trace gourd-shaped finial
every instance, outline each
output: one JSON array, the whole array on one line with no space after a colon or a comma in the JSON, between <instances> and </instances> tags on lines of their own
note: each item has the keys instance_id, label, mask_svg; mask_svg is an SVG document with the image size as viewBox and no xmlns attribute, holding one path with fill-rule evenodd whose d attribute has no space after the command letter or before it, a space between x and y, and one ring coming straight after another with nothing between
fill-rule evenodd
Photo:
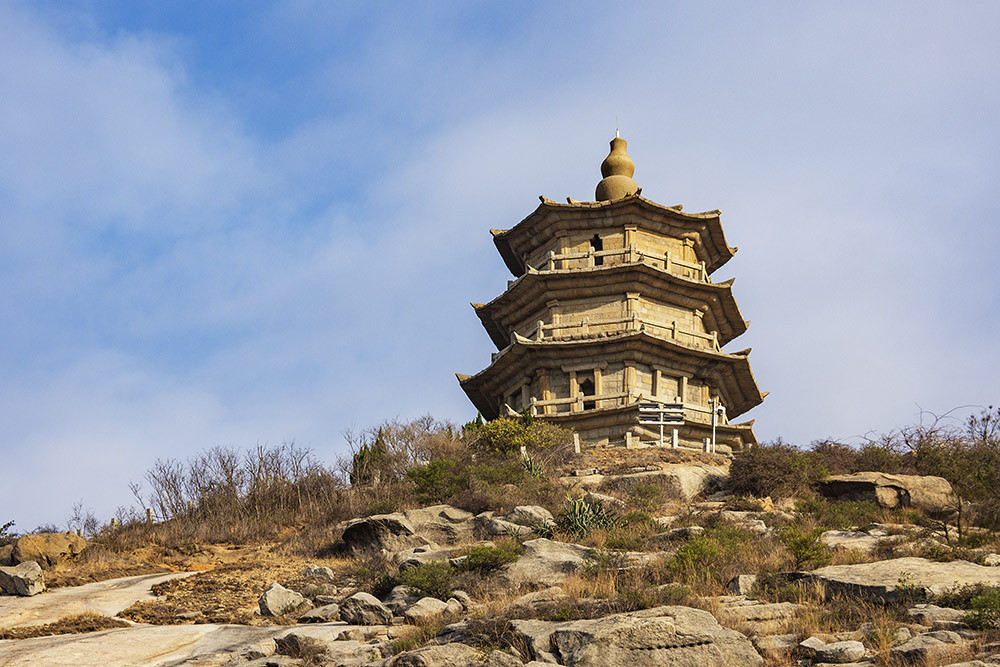
<instances>
[{"instance_id":1,"label":"gourd-shaped finial","mask_svg":"<svg viewBox=\"0 0 1000 667\"><path fill-rule=\"evenodd\" d=\"M601 171L604 178L598 183L595 194L596 201L612 201L635 194L639 191L639 187L632 178L635 168L634 163L626 152L627 142L618 135L610 143L610 152L601 165Z\"/></svg>"}]
</instances>

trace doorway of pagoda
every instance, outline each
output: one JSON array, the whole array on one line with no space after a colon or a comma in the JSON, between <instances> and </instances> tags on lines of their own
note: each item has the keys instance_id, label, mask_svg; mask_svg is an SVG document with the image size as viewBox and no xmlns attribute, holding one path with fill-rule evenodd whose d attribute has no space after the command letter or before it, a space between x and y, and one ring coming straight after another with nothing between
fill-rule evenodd
<instances>
[{"instance_id":1,"label":"doorway of pagoda","mask_svg":"<svg viewBox=\"0 0 1000 667\"><path fill-rule=\"evenodd\" d=\"M579 388L580 394L586 398L588 396L593 397L595 394L595 384L592 377L587 377L579 381ZM588 401L584 399L583 406L583 410L590 410L596 408L596 402L593 400Z\"/></svg>"}]
</instances>

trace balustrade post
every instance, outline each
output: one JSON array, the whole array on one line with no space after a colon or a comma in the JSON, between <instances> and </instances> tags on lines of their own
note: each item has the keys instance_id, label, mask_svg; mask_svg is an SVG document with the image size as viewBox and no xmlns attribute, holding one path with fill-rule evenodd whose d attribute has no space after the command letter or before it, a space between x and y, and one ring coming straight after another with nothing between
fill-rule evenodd
<instances>
[{"instance_id":1,"label":"balustrade post","mask_svg":"<svg viewBox=\"0 0 1000 667\"><path fill-rule=\"evenodd\" d=\"M544 338L544 329L543 331L544 323L542 320L539 320L537 324L537 331L536 340L541 342Z\"/></svg>"},{"instance_id":2,"label":"balustrade post","mask_svg":"<svg viewBox=\"0 0 1000 667\"><path fill-rule=\"evenodd\" d=\"M587 267L595 267L595 250L593 246L589 246L587 253Z\"/></svg>"},{"instance_id":3,"label":"balustrade post","mask_svg":"<svg viewBox=\"0 0 1000 667\"><path fill-rule=\"evenodd\" d=\"M555 257L556 253L550 250L548 260L548 270L553 271L555 268Z\"/></svg>"}]
</instances>

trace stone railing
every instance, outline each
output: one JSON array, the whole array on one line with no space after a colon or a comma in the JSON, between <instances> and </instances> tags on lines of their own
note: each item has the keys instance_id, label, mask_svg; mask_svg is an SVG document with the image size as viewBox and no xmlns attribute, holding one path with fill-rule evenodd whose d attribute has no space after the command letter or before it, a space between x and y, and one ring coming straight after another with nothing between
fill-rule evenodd
<instances>
[{"instance_id":1,"label":"stone railing","mask_svg":"<svg viewBox=\"0 0 1000 667\"><path fill-rule=\"evenodd\" d=\"M542 341L566 336L579 335L585 337L595 334L607 327L613 327L617 325L625 325L619 330L628 331L653 330L650 332L661 337L671 339L693 347L704 347L721 352L717 332L706 333L680 328L675 320L668 325L655 323L644 320L635 315L617 318L599 318L591 319L586 315L578 321L549 323L539 320L535 328L527 337L537 341Z\"/></svg>"},{"instance_id":2,"label":"stone railing","mask_svg":"<svg viewBox=\"0 0 1000 667\"><path fill-rule=\"evenodd\" d=\"M584 403L594 403L593 409L622 407L650 399L634 389L625 392L607 393L591 395L579 394L575 397L555 398L543 400L532 396L529 410L532 416L566 414L558 408L569 405L569 413L585 412ZM698 404L685 402L684 407L686 421L705 423L711 423L712 407ZM551 411L547 408L556 408Z\"/></svg>"},{"instance_id":3,"label":"stone railing","mask_svg":"<svg viewBox=\"0 0 1000 667\"><path fill-rule=\"evenodd\" d=\"M550 250L544 269L550 271L567 269L576 267L565 266L567 262L579 260L586 260L585 267L593 267L598 264L597 260L607 258L620 258L620 262L613 263L629 263L642 262L670 273L703 282L710 282L704 262L691 262L674 257L669 254L664 255L650 254L639 249L635 243L625 248L596 251L592 245L586 252L568 252L558 253Z\"/></svg>"}]
</instances>

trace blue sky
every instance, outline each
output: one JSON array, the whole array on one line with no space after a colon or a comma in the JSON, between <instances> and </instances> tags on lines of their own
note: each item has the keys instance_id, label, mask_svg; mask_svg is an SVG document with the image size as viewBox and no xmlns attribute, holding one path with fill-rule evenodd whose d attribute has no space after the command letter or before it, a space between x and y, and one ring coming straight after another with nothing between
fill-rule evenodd
<instances>
[{"instance_id":1,"label":"blue sky","mask_svg":"<svg viewBox=\"0 0 1000 667\"><path fill-rule=\"evenodd\" d=\"M475 416L452 373L474 373L488 364L491 345L468 304L500 294L508 277L487 230L510 227L534 209L538 197L591 199L617 118L646 197L693 211L721 208L728 240L741 251L715 278L737 277L734 293L751 327L730 349L755 348L750 360L768 399L751 413L759 438L806 443L828 437L850 440L917 421L920 408L939 412L1000 401L1000 290L997 176L1000 171L1000 8L994 3L424 3L256 3L10 2L0 5L0 430L6 480L0 488L0 521L14 519L19 530L64 520L80 499L104 521L131 499L128 488L158 458L183 458L212 445L296 442L331 462L344 448L343 430L426 414L461 422Z\"/></svg>"}]
</instances>

